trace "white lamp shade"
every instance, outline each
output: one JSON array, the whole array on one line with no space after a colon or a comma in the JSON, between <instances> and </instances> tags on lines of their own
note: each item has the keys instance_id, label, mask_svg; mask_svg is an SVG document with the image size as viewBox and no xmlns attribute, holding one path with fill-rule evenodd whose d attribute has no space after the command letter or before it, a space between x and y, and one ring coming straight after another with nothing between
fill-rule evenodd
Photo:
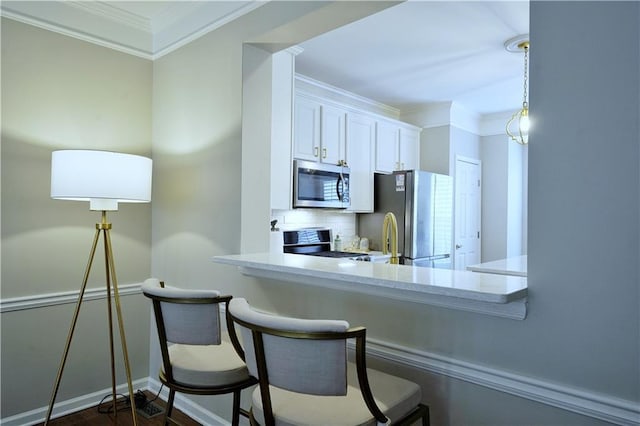
<instances>
[{"instance_id":1,"label":"white lamp shade","mask_svg":"<svg viewBox=\"0 0 640 426\"><path fill-rule=\"evenodd\" d=\"M151 202L152 166L152 160L142 156L104 151L88 150L62 150L52 152L51 189L51 197L55 199L90 201L90 210L117 210L118 202L139 203Z\"/></svg>"}]
</instances>

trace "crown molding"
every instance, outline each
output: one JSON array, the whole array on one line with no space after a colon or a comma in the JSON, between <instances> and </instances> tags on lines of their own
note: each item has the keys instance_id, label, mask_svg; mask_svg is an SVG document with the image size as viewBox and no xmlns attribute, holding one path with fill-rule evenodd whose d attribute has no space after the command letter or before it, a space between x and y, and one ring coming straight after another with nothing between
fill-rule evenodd
<instances>
[{"instance_id":1,"label":"crown molding","mask_svg":"<svg viewBox=\"0 0 640 426\"><path fill-rule=\"evenodd\" d=\"M111 4L101 1L93 1L89 2L85 1L67 1L63 4L70 7L73 7L96 16L116 22L120 24L127 25L140 31L147 32L151 37L152 33L152 24L150 19L144 17L124 10L113 6Z\"/></svg>"},{"instance_id":2,"label":"crown molding","mask_svg":"<svg viewBox=\"0 0 640 426\"><path fill-rule=\"evenodd\" d=\"M300 74L296 73L295 78L296 89L309 94L321 96L339 102L345 103L388 118L398 119L400 115L400 110L390 106L331 85Z\"/></svg>"},{"instance_id":3,"label":"crown molding","mask_svg":"<svg viewBox=\"0 0 640 426\"><path fill-rule=\"evenodd\" d=\"M68 29L20 14L4 10L1 10L0 16L6 18L29 25L49 31L77 39L131 55L151 60L152 56L146 51L136 48L123 45Z\"/></svg>"},{"instance_id":4,"label":"crown molding","mask_svg":"<svg viewBox=\"0 0 640 426\"><path fill-rule=\"evenodd\" d=\"M242 5L222 14L215 8L219 5L215 2L202 2L198 8L191 11L185 18L178 21L174 24L166 27L155 33L154 42L154 52L151 59L157 59L183 46L264 5L266 2L250 1L237 2ZM216 20L207 19L208 16L216 16Z\"/></svg>"},{"instance_id":5,"label":"crown molding","mask_svg":"<svg viewBox=\"0 0 640 426\"><path fill-rule=\"evenodd\" d=\"M73 0L74 1L46 1L42 2L22 1L0 1L0 16L94 44L146 59L154 60L183 46L265 4L265 2L250 1L224 2L180 2L151 19L122 9L103 1L94 1L90 2Z\"/></svg>"}]
</instances>

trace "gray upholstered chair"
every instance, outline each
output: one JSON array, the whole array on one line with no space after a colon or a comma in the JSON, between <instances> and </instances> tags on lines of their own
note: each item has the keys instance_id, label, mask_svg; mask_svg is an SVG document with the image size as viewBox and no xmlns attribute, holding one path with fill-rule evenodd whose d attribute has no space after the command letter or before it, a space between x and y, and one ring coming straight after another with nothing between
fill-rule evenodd
<instances>
[{"instance_id":1,"label":"gray upholstered chair","mask_svg":"<svg viewBox=\"0 0 640 426\"><path fill-rule=\"evenodd\" d=\"M170 389L165 415L164 424L172 421L171 416L176 391L190 394L209 395L233 393L233 425L238 425L240 413L248 418L248 412L240 408L240 391L257 383L250 375L244 362L242 348L234 332L221 332L220 303L228 304L232 296L222 296L216 290L189 290L166 286L156 279L147 279L142 286L143 293L152 300L162 357L162 365L159 375L160 381Z\"/></svg>"},{"instance_id":2,"label":"gray upholstered chair","mask_svg":"<svg viewBox=\"0 0 640 426\"><path fill-rule=\"evenodd\" d=\"M234 326L241 335L245 349L246 361L251 375L259 379L259 386L254 390L250 415L252 424L271 425L344 425L411 424L422 418L422 425L429 425L429 409L421 403L421 389L417 384L382 372L366 368L366 355L365 351L366 331L364 327L350 328L348 322L336 320L314 320L290 318L267 314L253 309L243 298L234 298L229 305L229 310ZM347 360L347 339L355 339L355 365Z\"/></svg>"}]
</instances>

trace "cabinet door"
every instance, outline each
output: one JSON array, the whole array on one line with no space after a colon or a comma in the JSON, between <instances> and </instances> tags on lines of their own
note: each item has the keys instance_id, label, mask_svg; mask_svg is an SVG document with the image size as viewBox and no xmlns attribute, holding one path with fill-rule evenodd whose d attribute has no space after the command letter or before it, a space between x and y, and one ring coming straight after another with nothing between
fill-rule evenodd
<instances>
[{"instance_id":1,"label":"cabinet door","mask_svg":"<svg viewBox=\"0 0 640 426\"><path fill-rule=\"evenodd\" d=\"M351 171L350 178L350 188L351 204L350 211L359 212L373 212L374 204L373 191L374 185L372 161L372 153L375 141L375 121L371 118L358 114L348 113L347 118L346 158Z\"/></svg>"},{"instance_id":2,"label":"cabinet door","mask_svg":"<svg viewBox=\"0 0 640 426\"><path fill-rule=\"evenodd\" d=\"M294 133L293 142L294 146L293 153L294 158L312 161L318 161L320 153L320 120L321 108L319 103L304 97L296 96L295 100L294 117Z\"/></svg>"},{"instance_id":3,"label":"cabinet door","mask_svg":"<svg viewBox=\"0 0 640 426\"><path fill-rule=\"evenodd\" d=\"M378 121L376 125L375 156L375 172L390 173L397 169L398 164L398 154L399 150L398 146L399 140L399 127L393 123L381 121Z\"/></svg>"},{"instance_id":4,"label":"cabinet door","mask_svg":"<svg viewBox=\"0 0 640 426\"><path fill-rule=\"evenodd\" d=\"M322 121L321 142L319 156L321 162L338 165L341 160L345 161L345 142L346 138L345 123L346 115L345 110L336 107L325 105L322 106Z\"/></svg>"},{"instance_id":5,"label":"cabinet door","mask_svg":"<svg viewBox=\"0 0 640 426\"><path fill-rule=\"evenodd\" d=\"M398 169L403 170L407 170L420 169L420 130L400 128L400 135Z\"/></svg>"}]
</instances>

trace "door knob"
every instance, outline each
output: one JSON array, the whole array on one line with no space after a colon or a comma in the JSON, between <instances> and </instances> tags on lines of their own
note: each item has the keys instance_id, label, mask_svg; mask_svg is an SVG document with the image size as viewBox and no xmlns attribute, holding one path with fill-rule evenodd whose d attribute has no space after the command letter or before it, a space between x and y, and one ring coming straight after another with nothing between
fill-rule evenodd
<instances>
[{"instance_id":1,"label":"door knob","mask_svg":"<svg viewBox=\"0 0 640 426\"><path fill-rule=\"evenodd\" d=\"M458 249L462 248L462 245L458 244L457 245L456 243L455 248Z\"/></svg>"}]
</instances>

